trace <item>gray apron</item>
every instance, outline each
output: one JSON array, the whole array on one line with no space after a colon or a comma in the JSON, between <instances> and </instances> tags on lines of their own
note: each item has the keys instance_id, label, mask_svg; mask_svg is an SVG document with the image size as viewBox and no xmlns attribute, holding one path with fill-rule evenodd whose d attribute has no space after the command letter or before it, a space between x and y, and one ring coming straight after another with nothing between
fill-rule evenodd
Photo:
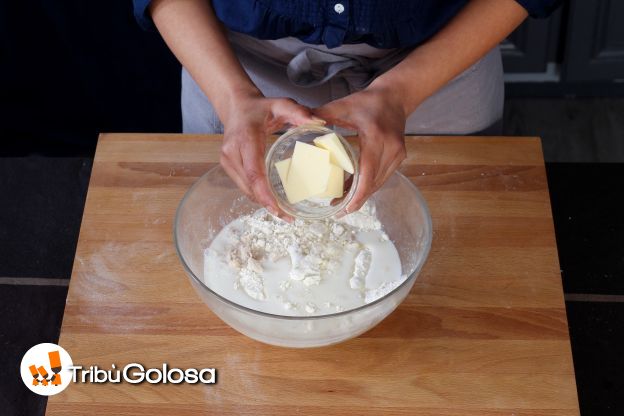
<instances>
[{"instance_id":1,"label":"gray apron","mask_svg":"<svg viewBox=\"0 0 624 416\"><path fill-rule=\"evenodd\" d=\"M313 108L365 88L374 78L388 70L404 59L410 49L378 49L365 44L344 45L330 50L323 45L306 44L295 38L287 38L276 40L261 40L239 33L229 32L228 36L239 61L257 87L268 97L289 97L306 106ZM405 130L406 134L432 135L437 134L500 134L504 95L503 71L499 49L495 48L480 60L428 98L407 118ZM187 71L182 69L182 106L183 129L184 133L223 133L223 127L212 105Z\"/></svg>"}]
</instances>

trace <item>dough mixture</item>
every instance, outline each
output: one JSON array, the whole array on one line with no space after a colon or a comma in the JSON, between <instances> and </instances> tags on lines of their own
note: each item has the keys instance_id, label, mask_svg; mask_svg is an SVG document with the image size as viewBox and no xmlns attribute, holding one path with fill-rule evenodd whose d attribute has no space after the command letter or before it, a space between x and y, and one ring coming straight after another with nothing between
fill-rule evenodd
<instances>
[{"instance_id":1,"label":"dough mixture","mask_svg":"<svg viewBox=\"0 0 624 416\"><path fill-rule=\"evenodd\" d=\"M378 299L402 283L407 277L401 274L401 264L397 250L384 231L382 225L377 218L374 204L368 201L359 211L338 219L311 221L297 219L291 224L274 217L263 208L252 214L238 218L224 227L204 253L204 281L206 285L225 298L249 308L274 314L297 316L330 314L355 308Z\"/></svg>"}]
</instances>

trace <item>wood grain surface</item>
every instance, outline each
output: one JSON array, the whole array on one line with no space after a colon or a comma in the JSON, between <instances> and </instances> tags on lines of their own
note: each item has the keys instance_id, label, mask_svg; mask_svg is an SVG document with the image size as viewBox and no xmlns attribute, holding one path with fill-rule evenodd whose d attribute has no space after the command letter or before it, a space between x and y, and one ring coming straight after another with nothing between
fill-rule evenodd
<instances>
[{"instance_id":1,"label":"wood grain surface","mask_svg":"<svg viewBox=\"0 0 624 416\"><path fill-rule=\"evenodd\" d=\"M146 366L217 367L217 385L74 384L48 402L47 415L195 415L199 414L232 415L577 415L579 410L547 184L539 139L503 137L407 137L408 158L400 168L420 189L430 205L434 227L433 249L418 280L403 304L381 324L357 338L335 346L303 350L279 348L261 344L235 332L210 312L193 290L175 254L172 239L172 222L176 207L188 187L218 160L220 136L186 135L105 134L100 137L86 203L60 339L76 364L106 368L139 362Z\"/></svg>"}]
</instances>

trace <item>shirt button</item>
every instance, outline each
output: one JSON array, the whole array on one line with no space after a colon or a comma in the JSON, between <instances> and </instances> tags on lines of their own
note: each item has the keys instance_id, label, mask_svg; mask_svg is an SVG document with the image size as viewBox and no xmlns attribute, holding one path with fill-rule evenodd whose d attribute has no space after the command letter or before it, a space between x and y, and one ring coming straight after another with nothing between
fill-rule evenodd
<instances>
[{"instance_id":1,"label":"shirt button","mask_svg":"<svg viewBox=\"0 0 624 416\"><path fill-rule=\"evenodd\" d=\"M345 9L343 4L339 3L336 3L334 7L334 11L339 14L343 13Z\"/></svg>"}]
</instances>

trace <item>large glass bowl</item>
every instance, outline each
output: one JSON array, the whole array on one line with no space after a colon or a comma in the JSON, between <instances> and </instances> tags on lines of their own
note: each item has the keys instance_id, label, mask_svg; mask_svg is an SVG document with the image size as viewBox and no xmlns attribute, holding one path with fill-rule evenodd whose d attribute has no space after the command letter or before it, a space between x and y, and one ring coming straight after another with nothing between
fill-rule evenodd
<instances>
[{"instance_id":1,"label":"large glass bowl","mask_svg":"<svg viewBox=\"0 0 624 416\"><path fill-rule=\"evenodd\" d=\"M186 193L177 210L174 225L174 241L178 256L193 286L206 305L219 317L234 329L256 340L269 344L288 347L316 347L338 343L355 337L376 325L393 311L404 299L412 287L429 253L432 237L432 227L430 215L424 199L413 183L399 173L393 174L383 187L373 195L379 219L398 250L403 274L407 277L405 281L389 293L373 302L357 308L337 313L314 316L284 316L257 311L240 305L221 296L204 283L204 251L216 236L228 223L242 215L250 214L260 207L243 195L221 167L217 166L202 176ZM210 273L219 273L218 269Z\"/></svg>"}]
</instances>

